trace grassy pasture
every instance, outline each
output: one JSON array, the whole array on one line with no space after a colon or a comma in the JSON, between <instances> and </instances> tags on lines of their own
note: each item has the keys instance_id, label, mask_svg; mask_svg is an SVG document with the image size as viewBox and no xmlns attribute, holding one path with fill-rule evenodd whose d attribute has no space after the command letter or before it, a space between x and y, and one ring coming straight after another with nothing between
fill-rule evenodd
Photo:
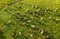
<instances>
[{"instance_id":1,"label":"grassy pasture","mask_svg":"<svg viewBox=\"0 0 60 39\"><path fill-rule=\"evenodd\" d=\"M0 0L0 39L60 39L60 0Z\"/></svg>"}]
</instances>

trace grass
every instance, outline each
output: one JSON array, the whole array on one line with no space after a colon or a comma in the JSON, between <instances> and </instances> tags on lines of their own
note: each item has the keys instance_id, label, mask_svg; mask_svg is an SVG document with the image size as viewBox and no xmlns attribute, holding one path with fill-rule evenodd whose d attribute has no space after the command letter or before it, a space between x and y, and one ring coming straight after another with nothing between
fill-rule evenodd
<instances>
[{"instance_id":1,"label":"grass","mask_svg":"<svg viewBox=\"0 0 60 39\"><path fill-rule=\"evenodd\" d=\"M0 39L60 39L60 0L3 0L5 1L0 0Z\"/></svg>"}]
</instances>

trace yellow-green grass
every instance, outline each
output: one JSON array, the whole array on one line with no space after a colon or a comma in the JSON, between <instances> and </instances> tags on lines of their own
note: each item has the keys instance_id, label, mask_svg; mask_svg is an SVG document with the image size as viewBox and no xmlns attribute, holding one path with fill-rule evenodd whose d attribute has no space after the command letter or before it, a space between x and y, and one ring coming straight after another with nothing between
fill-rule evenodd
<instances>
[{"instance_id":1,"label":"yellow-green grass","mask_svg":"<svg viewBox=\"0 0 60 39\"><path fill-rule=\"evenodd\" d=\"M0 38L3 39L60 39L60 0L0 0ZM41 30L42 28L44 32L41 34L42 31ZM45 36L48 36L46 35L50 36L46 38Z\"/></svg>"}]
</instances>

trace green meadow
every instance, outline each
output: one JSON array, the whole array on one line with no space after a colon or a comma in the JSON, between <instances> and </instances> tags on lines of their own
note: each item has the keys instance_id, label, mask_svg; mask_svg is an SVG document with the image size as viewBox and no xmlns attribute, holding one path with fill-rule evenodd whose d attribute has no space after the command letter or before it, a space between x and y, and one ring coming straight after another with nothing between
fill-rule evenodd
<instances>
[{"instance_id":1,"label":"green meadow","mask_svg":"<svg viewBox=\"0 0 60 39\"><path fill-rule=\"evenodd\" d=\"M0 0L0 39L60 39L60 0Z\"/></svg>"}]
</instances>

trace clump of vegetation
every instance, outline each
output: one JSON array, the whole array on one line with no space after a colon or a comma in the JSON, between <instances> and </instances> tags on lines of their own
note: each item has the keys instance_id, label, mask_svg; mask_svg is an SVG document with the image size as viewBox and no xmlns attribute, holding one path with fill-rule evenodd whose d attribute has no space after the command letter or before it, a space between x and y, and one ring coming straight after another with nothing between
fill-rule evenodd
<instances>
[{"instance_id":1,"label":"clump of vegetation","mask_svg":"<svg viewBox=\"0 0 60 39\"><path fill-rule=\"evenodd\" d=\"M54 1L56 0L4 0L2 3L2 0L0 2L0 39L60 39L60 8L59 10L60 6L59 7L60 4L58 1L60 0Z\"/></svg>"}]
</instances>

